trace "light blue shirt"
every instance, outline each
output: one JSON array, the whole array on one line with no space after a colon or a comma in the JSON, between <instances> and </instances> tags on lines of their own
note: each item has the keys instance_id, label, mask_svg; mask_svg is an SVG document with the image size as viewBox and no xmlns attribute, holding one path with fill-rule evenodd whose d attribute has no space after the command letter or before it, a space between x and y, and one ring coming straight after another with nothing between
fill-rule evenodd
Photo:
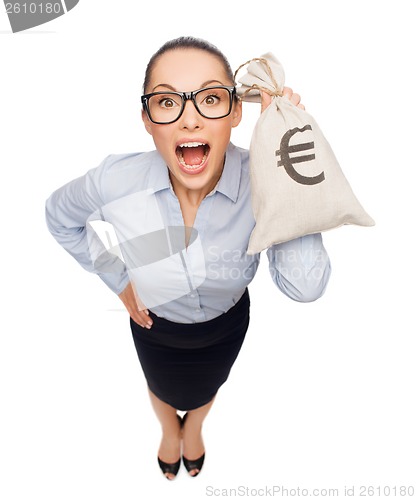
<instances>
[{"instance_id":1,"label":"light blue shirt","mask_svg":"<svg viewBox=\"0 0 416 500\"><path fill-rule=\"evenodd\" d=\"M210 320L229 310L239 299L257 271L261 254L247 255L248 240L255 224L251 203L249 163L248 151L229 144L222 176L213 191L206 196L199 206L193 228L185 229L179 202L171 186L167 167L158 151L109 156L97 167L55 191L46 202L46 219L49 230L59 243L87 270L95 273L118 295L131 280L142 303L159 316L175 322L192 323ZM272 246L266 250L272 280L281 291L293 300L305 302L316 300L324 293L331 271L330 261L322 242L322 235L317 233ZM190 240L185 244L186 234Z\"/></svg>"}]
</instances>

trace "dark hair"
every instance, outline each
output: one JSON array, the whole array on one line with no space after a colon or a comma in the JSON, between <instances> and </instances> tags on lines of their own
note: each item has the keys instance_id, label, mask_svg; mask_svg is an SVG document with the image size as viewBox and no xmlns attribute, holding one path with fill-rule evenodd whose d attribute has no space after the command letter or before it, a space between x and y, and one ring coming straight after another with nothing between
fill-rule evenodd
<instances>
[{"instance_id":1,"label":"dark hair","mask_svg":"<svg viewBox=\"0 0 416 500\"><path fill-rule=\"evenodd\" d=\"M143 93L145 93L148 86L153 68L160 56L169 51L181 49L198 49L209 53L216 57L223 65L227 76L230 80L235 85L233 72L227 59L221 51L216 46L205 40L189 36L184 36L169 41L159 48L157 52L153 54L149 61L146 69L143 87Z\"/></svg>"}]
</instances>

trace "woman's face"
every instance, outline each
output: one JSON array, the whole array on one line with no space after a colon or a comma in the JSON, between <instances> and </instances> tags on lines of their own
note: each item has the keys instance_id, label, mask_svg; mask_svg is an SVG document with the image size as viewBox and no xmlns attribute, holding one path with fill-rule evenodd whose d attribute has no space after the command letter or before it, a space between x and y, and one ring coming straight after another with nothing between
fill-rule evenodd
<instances>
[{"instance_id":1,"label":"woman's face","mask_svg":"<svg viewBox=\"0 0 416 500\"><path fill-rule=\"evenodd\" d=\"M174 186L179 184L186 189L202 191L208 193L215 185L221 174L224 162L225 152L229 142L232 128L238 125L241 119L241 103L234 103L230 115L219 119L211 119L205 118L198 113L192 101L187 100L183 114L176 122L169 124L156 124L150 121L147 115L143 110L142 116L146 129L152 136L156 147L164 159L171 173L172 182ZM180 49L167 52L160 57L154 66L146 93L168 91L191 91L210 86L221 85L234 85L227 76L224 67L216 57L205 51L197 49Z\"/></svg>"}]
</instances>

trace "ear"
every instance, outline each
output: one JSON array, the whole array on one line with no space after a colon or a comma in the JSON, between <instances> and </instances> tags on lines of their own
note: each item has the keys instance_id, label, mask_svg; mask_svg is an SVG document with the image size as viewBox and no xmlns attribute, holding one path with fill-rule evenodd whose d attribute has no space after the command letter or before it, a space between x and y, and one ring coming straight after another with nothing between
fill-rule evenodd
<instances>
[{"instance_id":1,"label":"ear","mask_svg":"<svg viewBox=\"0 0 416 500\"><path fill-rule=\"evenodd\" d=\"M235 104L234 102L232 113L233 118L232 123L232 127L237 127L241 121L242 117L242 102L240 98Z\"/></svg>"},{"instance_id":2,"label":"ear","mask_svg":"<svg viewBox=\"0 0 416 500\"><path fill-rule=\"evenodd\" d=\"M152 123L148 117L147 113L142 109L141 116L142 116L142 120L144 124L146 130L151 136L152 134Z\"/></svg>"}]
</instances>

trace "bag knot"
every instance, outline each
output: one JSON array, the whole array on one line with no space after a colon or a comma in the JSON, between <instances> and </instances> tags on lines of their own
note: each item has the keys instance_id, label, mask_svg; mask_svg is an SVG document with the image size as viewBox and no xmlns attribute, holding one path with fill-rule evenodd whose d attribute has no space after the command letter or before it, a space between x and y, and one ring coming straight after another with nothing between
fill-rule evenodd
<instances>
[{"instance_id":1,"label":"bag knot","mask_svg":"<svg viewBox=\"0 0 416 500\"><path fill-rule=\"evenodd\" d=\"M254 84L247 88L240 98L243 99L250 91L255 90L263 91L273 97L283 97L283 91L279 90L279 86L275 79L271 68L266 58L259 57L261 58L254 58L247 61L238 67L234 74L234 80L236 80L236 76L239 71L245 66L253 62L259 62L263 64L268 75L270 79L271 85L274 88L272 89L256 84Z\"/></svg>"}]
</instances>

